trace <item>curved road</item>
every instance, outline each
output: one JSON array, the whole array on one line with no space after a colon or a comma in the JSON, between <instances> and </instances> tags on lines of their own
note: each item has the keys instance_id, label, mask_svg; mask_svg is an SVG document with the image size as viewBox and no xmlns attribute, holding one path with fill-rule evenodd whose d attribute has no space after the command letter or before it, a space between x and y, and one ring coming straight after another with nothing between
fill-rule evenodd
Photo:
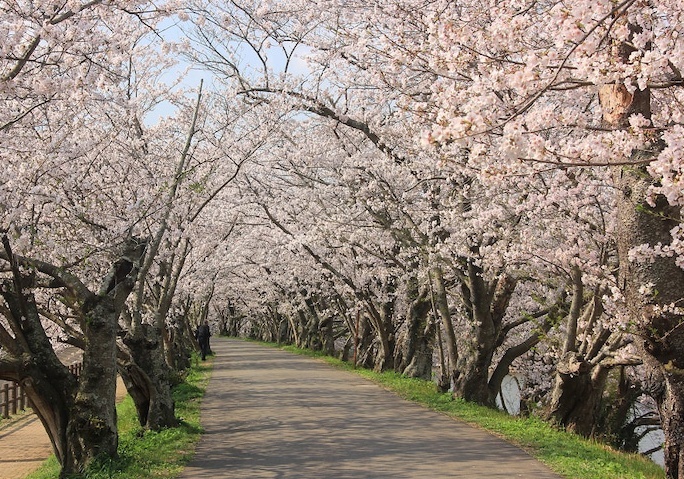
<instances>
[{"instance_id":1,"label":"curved road","mask_svg":"<svg viewBox=\"0 0 684 479\"><path fill-rule=\"evenodd\" d=\"M193 460L181 475L180 479L374 479L509 478L560 479L543 465L521 450L487 433L407 401L354 374L336 369L322 362L271 348L234 340L214 339L212 349L216 354L213 373L202 406L202 424L205 429Z\"/></svg>"}]
</instances>

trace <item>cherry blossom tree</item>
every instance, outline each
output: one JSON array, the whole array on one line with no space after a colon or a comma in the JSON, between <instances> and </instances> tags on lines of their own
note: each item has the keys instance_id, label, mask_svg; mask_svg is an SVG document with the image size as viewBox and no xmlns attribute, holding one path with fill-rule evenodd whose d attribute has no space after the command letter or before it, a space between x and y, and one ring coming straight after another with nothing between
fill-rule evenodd
<instances>
[{"instance_id":1,"label":"cherry blossom tree","mask_svg":"<svg viewBox=\"0 0 684 479\"><path fill-rule=\"evenodd\" d=\"M152 32L170 5L82 3L72 2L63 5L16 3L4 5L0 28L6 33L0 70L0 89L3 103L0 133L3 165L0 196L4 250L1 340L3 348L0 375L24 383L51 439L64 475L80 472L99 456L116 456L117 439L115 394L118 322L129 294L133 291L148 242L144 224L153 219L157 192L153 168L144 161L150 144L141 136L142 120L163 93L171 97L162 85L146 89L144 82L170 64L151 47L146 34ZM57 339L73 342L83 348L84 371L77 380L58 362L53 349Z\"/></svg>"},{"instance_id":2,"label":"cherry blossom tree","mask_svg":"<svg viewBox=\"0 0 684 479\"><path fill-rule=\"evenodd\" d=\"M15 255L6 234L3 238L4 250L0 255L11 267L13 280L3 281L2 295L4 300L2 311L7 328L1 324L2 344L6 352L0 359L0 373L3 378L19 382L24 386L35 410L45 427L64 473L80 472L87 464L101 456L115 456L118 442L114 399L116 387L116 347L117 319L136 279L136 272L146 244L133 240L124 249L97 293L92 291L74 275L57 266L34 259ZM78 379L59 361L41 321L42 313L32 290L38 286L38 275L50 278L50 288L59 288L67 300L73 302L72 310L78 317L84 336L88 339L83 356L83 372Z\"/></svg>"},{"instance_id":3,"label":"cherry blossom tree","mask_svg":"<svg viewBox=\"0 0 684 479\"><path fill-rule=\"evenodd\" d=\"M677 256L679 206L677 181L679 168L671 156L678 143L678 98L681 84L678 31L681 12L677 5L627 1L572 4L506 4L483 10L481 4L460 3L458 9L446 9L436 18L430 42L434 47L434 65L444 72L432 91L440 109L428 141L446 145L449 151L467 151L466 160L484 165L486 170L507 174L543 168L610 168L617 194L616 233L619 254L618 297L624 300L628 313L621 318L623 325L633 325L643 358L653 373L661 376L663 387L657 398L666 439L666 466L668 477L683 477L681 405L682 393L675 357L681 357L680 312L682 273Z\"/></svg>"}]
</instances>

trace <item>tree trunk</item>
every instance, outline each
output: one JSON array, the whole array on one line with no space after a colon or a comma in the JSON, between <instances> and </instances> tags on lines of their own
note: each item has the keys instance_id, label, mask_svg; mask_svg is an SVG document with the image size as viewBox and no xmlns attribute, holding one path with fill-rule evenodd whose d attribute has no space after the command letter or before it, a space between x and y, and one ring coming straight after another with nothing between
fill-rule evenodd
<instances>
[{"instance_id":1,"label":"tree trunk","mask_svg":"<svg viewBox=\"0 0 684 479\"><path fill-rule=\"evenodd\" d=\"M117 351L116 340L119 312L111 297L99 295L92 305L84 305L87 345L83 354L83 366L71 419L66 430L68 453L62 466L65 472L80 471L99 456L104 457L117 457L118 437L116 407L116 380L117 376L116 361Z\"/></svg>"},{"instance_id":2,"label":"tree trunk","mask_svg":"<svg viewBox=\"0 0 684 479\"><path fill-rule=\"evenodd\" d=\"M547 419L562 427L588 438L593 433L598 417L607 377L607 372L598 364L592 366L591 358L586 356L588 351L579 352L578 329L584 305L584 288L581 271L578 266L572 265L570 280L572 291L572 301L569 313L565 319L566 329L561 356L557 364L553 388L546 415ZM584 323L593 323L604 312L600 301L596 296L585 312ZM601 342L603 345L608 338L606 335Z\"/></svg>"},{"instance_id":3,"label":"tree trunk","mask_svg":"<svg viewBox=\"0 0 684 479\"><path fill-rule=\"evenodd\" d=\"M407 321L408 325L402 348L396 348L402 350L402 360L397 365L405 376L422 378L429 380L432 376L432 364L434 329L434 323L429 320L428 314L432 308L428 288L419 291L417 280L412 280L414 284L409 285L408 295L412 300L407 311Z\"/></svg>"},{"instance_id":4,"label":"tree trunk","mask_svg":"<svg viewBox=\"0 0 684 479\"><path fill-rule=\"evenodd\" d=\"M179 372L188 369L191 365L191 359L192 343L184 334L186 330L185 326L177 321L173 321L164 328L163 333L164 348L163 349L167 366L173 371Z\"/></svg>"},{"instance_id":5,"label":"tree trunk","mask_svg":"<svg viewBox=\"0 0 684 479\"><path fill-rule=\"evenodd\" d=\"M492 394L489 385L489 371L495 351L500 342L499 338L502 328L502 321L511 298L516 286L516 281L510 276L503 274L490 284L484 280L482 269L471 260L468 262L467 283L463 285L464 299L468 305L471 318L475 332L475 336L472 341L472 347L468 349L469 354L461 355L457 374L454 385L454 393L466 400L489 406L495 406L496 393Z\"/></svg>"},{"instance_id":6,"label":"tree trunk","mask_svg":"<svg viewBox=\"0 0 684 479\"><path fill-rule=\"evenodd\" d=\"M371 323L367 316L363 315L359 315L358 328L357 332L358 336L356 356L356 362L355 366L360 366L364 368L371 368L374 364L374 341Z\"/></svg>"},{"instance_id":7,"label":"tree trunk","mask_svg":"<svg viewBox=\"0 0 684 479\"><path fill-rule=\"evenodd\" d=\"M292 329L290 323L287 318L284 317L277 312L274 316L274 321L278 328L277 344L291 344L294 342ZM239 333L239 330L236 330L236 337Z\"/></svg>"},{"instance_id":8,"label":"tree trunk","mask_svg":"<svg viewBox=\"0 0 684 479\"><path fill-rule=\"evenodd\" d=\"M457 341L449 308L447 295L444 283L442 268L435 267L430 270L430 276L432 288L432 298L433 306L439 313L445 333L445 340L447 352L446 365L447 371L442 374L445 375L450 386L454 386L457 375L457 367L459 360Z\"/></svg>"},{"instance_id":9,"label":"tree trunk","mask_svg":"<svg viewBox=\"0 0 684 479\"><path fill-rule=\"evenodd\" d=\"M299 348L306 348L310 344L309 337L309 332L307 328L307 319L305 313L301 309L297 309L296 316L297 320L295 325L297 332L296 336L297 340L296 345Z\"/></svg>"},{"instance_id":10,"label":"tree trunk","mask_svg":"<svg viewBox=\"0 0 684 479\"><path fill-rule=\"evenodd\" d=\"M684 479L684 316L681 312L684 296L684 271L676 263L676 257L657 255L647 259L631 258L629 253L635 248L643 246L666 249L672 242L671 231L681 223L681 209L676 206L670 206L666 198L661 195L652 196L650 190L655 181L649 174L643 163L661 150L662 146L657 139L632 153L633 165L616 168L615 181L618 191L618 213L617 238L620 267L618 281L624 297L629 318L636 324L637 332L641 339L638 344L646 366L655 377L661 378L662 387L656 397L665 439L664 456L666 474L669 479ZM651 97L649 89L630 91L622 83L603 85L599 90L604 124L613 129L629 129L629 117L635 114L651 119ZM634 48L629 42L617 42L613 47L617 61L627 64ZM640 28L627 24L631 35L640 33Z\"/></svg>"},{"instance_id":11,"label":"tree trunk","mask_svg":"<svg viewBox=\"0 0 684 479\"><path fill-rule=\"evenodd\" d=\"M119 362L119 372L135 404L140 425L155 430L176 426L178 422L175 416L175 407L171 392L172 383L171 378L171 371L166 362L163 349L159 344L162 339L159 331L151 325L143 324L141 329L134 335L129 332L122 338L128 354L128 359Z\"/></svg>"},{"instance_id":12,"label":"tree trunk","mask_svg":"<svg viewBox=\"0 0 684 479\"><path fill-rule=\"evenodd\" d=\"M632 248L645 244L652 246L667 245L671 242L670 232L679 222L680 212L678 208L669 207L664 197L657 197L654 208L646 203L647 192L652 180L640 169L623 170L618 174L620 188L623 196L619 208L618 241L620 256L620 281L630 317L636 322L641 340L638 344L645 364L654 376L661 378L662 387L656 397L665 439L665 465L668 479L684 479L684 319L678 310L669 309L670 305L681 305L684 299L684 270L677 266L673 257L657 257L652 261L630 261L629 252ZM641 286L651 290L650 294L643 294Z\"/></svg>"},{"instance_id":13,"label":"tree trunk","mask_svg":"<svg viewBox=\"0 0 684 479\"><path fill-rule=\"evenodd\" d=\"M332 316L326 316L321 322L319 326L319 330L320 340L322 345L322 349L327 355L331 356L335 356L334 331L334 321Z\"/></svg>"},{"instance_id":14,"label":"tree trunk","mask_svg":"<svg viewBox=\"0 0 684 479\"><path fill-rule=\"evenodd\" d=\"M593 366L577 353L569 351L559 361L557 365L557 378L552 394L549 415L555 422L569 430L586 437L591 436L600 420L598 416L609 370L598 366Z\"/></svg>"},{"instance_id":15,"label":"tree trunk","mask_svg":"<svg viewBox=\"0 0 684 479\"><path fill-rule=\"evenodd\" d=\"M183 360L183 352L180 353L178 359L173 356L167 357L162 330L165 326L166 312L157 310L158 317L154 324L144 323L139 312L132 312L133 324L123 335L118 364L118 370L135 404L140 425L155 430L177 426L171 390L172 384L172 371L168 364L168 359Z\"/></svg>"},{"instance_id":16,"label":"tree trunk","mask_svg":"<svg viewBox=\"0 0 684 479\"><path fill-rule=\"evenodd\" d=\"M393 306L392 302L386 302L381 305L381 311L377 309L370 299L367 299L366 304L376 337L379 348L375 357L373 369L378 372L385 371L393 369L394 349L395 344L394 333L392 324Z\"/></svg>"}]
</instances>

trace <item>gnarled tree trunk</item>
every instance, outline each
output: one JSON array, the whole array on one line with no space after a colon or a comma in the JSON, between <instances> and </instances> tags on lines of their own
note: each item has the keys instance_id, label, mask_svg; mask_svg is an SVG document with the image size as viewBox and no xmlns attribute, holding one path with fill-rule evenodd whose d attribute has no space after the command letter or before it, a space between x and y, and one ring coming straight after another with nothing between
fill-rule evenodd
<instances>
[{"instance_id":1,"label":"gnarled tree trunk","mask_svg":"<svg viewBox=\"0 0 684 479\"><path fill-rule=\"evenodd\" d=\"M468 308L469 317L475 332L475 336L472 340L472 347L467 349L469 353L460 355L457 374L454 384L454 393L458 396L470 401L485 405L494 406L496 397L489 388L489 371L495 351L499 344L499 338L502 328L502 321L516 285L515 279L505 274L498 277L495 281L487 282L483 276L483 271L473 260L468 260L467 280L462 284L463 296Z\"/></svg>"},{"instance_id":2,"label":"gnarled tree trunk","mask_svg":"<svg viewBox=\"0 0 684 479\"><path fill-rule=\"evenodd\" d=\"M172 383L171 372L164 356L164 349L160 344L162 340L160 332L152 325L144 324L133 335L131 331L124 335L123 340L125 347L125 353L120 355L119 366L119 372L135 404L140 425L155 430L176 426L178 422L175 416L175 407L171 392Z\"/></svg>"},{"instance_id":3,"label":"gnarled tree trunk","mask_svg":"<svg viewBox=\"0 0 684 479\"><path fill-rule=\"evenodd\" d=\"M0 339L10 354L0 358L0 377L20 382L24 385L39 417L45 426L60 464L62 477L80 473L98 457L116 457L118 441L115 404L116 382L116 366L118 319L125 302L136 280L139 262L146 244L133 239L126 244L122 256L113 266L97 294L90 291L78 278L61 268L38 260L13 255L7 237L3 237L4 251L0 252L0 258L8 262L13 272L14 282L3 282L1 291L6 307L0 306L0 312L6 317L14 335L14 340L0 325ZM77 381L58 360L42 325L35 297L22 289L35 278L20 274L19 266L51 277L52 283L65 298L81 321L83 352L83 369Z\"/></svg>"},{"instance_id":4,"label":"gnarled tree trunk","mask_svg":"<svg viewBox=\"0 0 684 479\"><path fill-rule=\"evenodd\" d=\"M407 329L404 334L402 344L396 349L401 350L401 361L394 361L404 375L431 380L432 374L432 366L433 344L435 333L434 322L430 320L431 302L428 288L419 289L418 282L415 278L409 281L408 290L408 296L411 301L407 313Z\"/></svg>"},{"instance_id":5,"label":"gnarled tree trunk","mask_svg":"<svg viewBox=\"0 0 684 479\"><path fill-rule=\"evenodd\" d=\"M665 248L672 243L671 230L681 224L681 209L670 205L663 195L651 195L650 188L654 182L643 163L658 152L661 147L656 138L651 144L632 154L633 165L615 168L615 182L619 192L617 236L620 265L619 280L630 318L635 323L640 339L638 343L645 364L654 375L662 379L662 386L656 397L665 439L664 458L667 477L671 479L684 479L684 317L680 309L684 301L684 272L672 256L656 255L648 259L631 258L630 253L634 248L644 246ZM601 86L599 93L605 126L617 129L628 129L630 115L637 114L650 119L650 89L630 91L622 84ZM627 64L634 48L625 41L615 44L616 60ZM639 33L638 28L628 24L632 34Z\"/></svg>"},{"instance_id":6,"label":"gnarled tree trunk","mask_svg":"<svg viewBox=\"0 0 684 479\"><path fill-rule=\"evenodd\" d=\"M556 374L547 413L547 418L559 425L584 436L589 436L593 433L606 383L608 371L599 364L593 364L587 353L579 354L578 329L584 303L584 286L582 280L582 273L578 266L574 265L571 270L570 279L573 294L570 310L566 320L566 331L561 356L556 367ZM600 301L595 295L594 300L586 311L585 323L594 324L603 311ZM602 346L609 337L605 334L597 347Z\"/></svg>"},{"instance_id":7,"label":"gnarled tree trunk","mask_svg":"<svg viewBox=\"0 0 684 479\"><path fill-rule=\"evenodd\" d=\"M608 375L608 369L597 366L592 366L590 362L575 352L567 352L559 361L556 370L557 378L552 394L550 411L549 415L559 424L569 430L588 437L594 433L594 429L598 422L598 415Z\"/></svg>"},{"instance_id":8,"label":"gnarled tree trunk","mask_svg":"<svg viewBox=\"0 0 684 479\"><path fill-rule=\"evenodd\" d=\"M84 305L86 328L84 332L86 339L86 347L83 353L83 365L78 390L67 426L66 434L68 453L62 466L65 471L80 470L99 456L112 457L117 456L118 438L116 407L116 357L117 353L116 336L120 311L110 296L99 295L92 303Z\"/></svg>"}]
</instances>

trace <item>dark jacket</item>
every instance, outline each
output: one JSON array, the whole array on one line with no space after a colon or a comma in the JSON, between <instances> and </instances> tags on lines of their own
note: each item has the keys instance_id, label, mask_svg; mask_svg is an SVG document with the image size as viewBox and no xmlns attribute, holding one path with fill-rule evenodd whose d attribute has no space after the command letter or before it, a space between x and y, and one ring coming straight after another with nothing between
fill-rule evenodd
<instances>
[{"instance_id":1,"label":"dark jacket","mask_svg":"<svg viewBox=\"0 0 684 479\"><path fill-rule=\"evenodd\" d=\"M203 324L198 327L196 334L197 339L205 339L210 337L211 336L210 329L208 325Z\"/></svg>"}]
</instances>

